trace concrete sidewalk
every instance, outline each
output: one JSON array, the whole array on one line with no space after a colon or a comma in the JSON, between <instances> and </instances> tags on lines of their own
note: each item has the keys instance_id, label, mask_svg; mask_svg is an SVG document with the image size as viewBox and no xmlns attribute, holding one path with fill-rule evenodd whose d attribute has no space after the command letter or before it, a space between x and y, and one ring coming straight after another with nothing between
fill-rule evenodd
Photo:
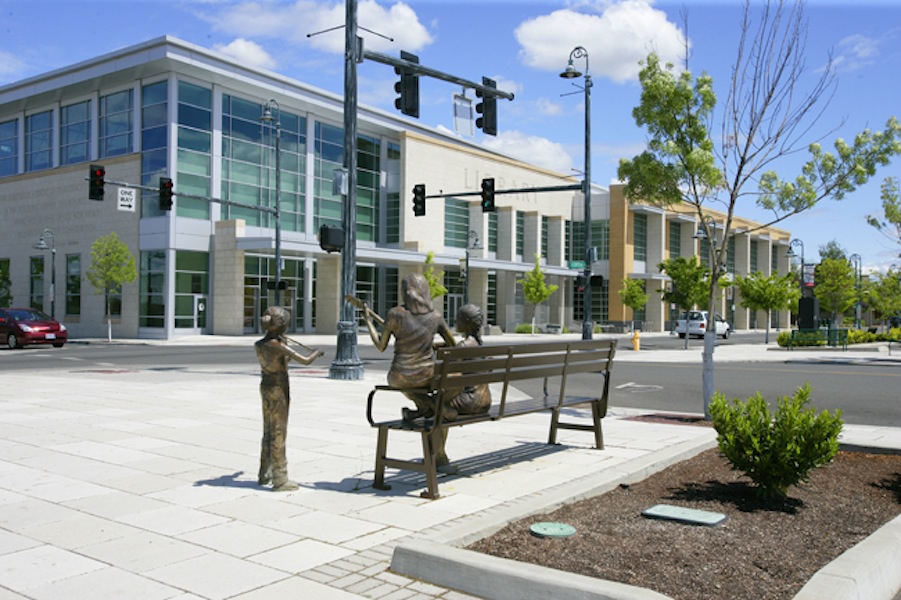
<instances>
[{"instance_id":1,"label":"concrete sidewalk","mask_svg":"<svg viewBox=\"0 0 901 600\"><path fill-rule=\"evenodd\" d=\"M714 445L714 432L708 427L629 420L636 412L612 408L604 423L606 450L592 450L589 433L561 431L560 446L546 446L548 415L535 415L451 431L447 449L460 473L442 477L440 500L422 500L423 476L389 471L390 492L371 488L376 435L364 418L365 398L374 384L385 382L383 373L367 371L364 381L329 381L327 362L292 370L293 406L288 440L290 476L302 486L298 492L278 494L256 486L256 473L261 428L258 366L250 359L246 368L127 370L76 359L68 370L26 374L4 371L4 396L0 406L0 598L265 599L280 597L316 598L460 599L473 597L388 571L395 547L424 539L460 543L477 538L507 522L643 476ZM889 428L846 426L842 440L855 445L901 448L901 431ZM392 454L414 456L422 452L417 435L392 437ZM616 360L659 360L663 353L622 350ZM764 359L775 352L745 349L743 360ZM206 339L205 343L252 344L252 338ZM717 361L734 352L725 346L717 351ZM700 355L701 344L691 350L667 353ZM394 416L403 402L381 409Z\"/></svg>"}]
</instances>

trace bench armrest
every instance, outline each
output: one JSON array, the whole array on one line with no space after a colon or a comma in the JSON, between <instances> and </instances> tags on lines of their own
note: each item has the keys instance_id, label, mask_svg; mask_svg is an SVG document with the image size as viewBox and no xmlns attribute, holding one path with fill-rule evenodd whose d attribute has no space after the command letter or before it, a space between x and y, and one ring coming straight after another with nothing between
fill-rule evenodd
<instances>
[{"instance_id":1,"label":"bench armrest","mask_svg":"<svg viewBox=\"0 0 901 600\"><path fill-rule=\"evenodd\" d=\"M427 387L417 388L398 388L388 385L377 385L370 392L367 399L367 407L366 411L367 419L371 426L375 427L379 424L373 420L372 410L376 393L380 391L394 392L401 393L411 391L427 393L433 390Z\"/></svg>"}]
</instances>

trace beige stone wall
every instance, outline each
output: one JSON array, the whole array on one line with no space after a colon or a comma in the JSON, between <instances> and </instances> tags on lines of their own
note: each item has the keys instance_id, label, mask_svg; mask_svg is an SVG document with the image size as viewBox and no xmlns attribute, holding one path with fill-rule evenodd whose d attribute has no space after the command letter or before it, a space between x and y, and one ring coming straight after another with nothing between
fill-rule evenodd
<instances>
[{"instance_id":1,"label":"beige stone wall","mask_svg":"<svg viewBox=\"0 0 901 600\"><path fill-rule=\"evenodd\" d=\"M56 317L67 325L72 338L107 337L103 294L97 294L84 277L81 286L81 315L66 315L66 256L80 254L82 277L91 265L91 244L98 238L115 232L133 254L139 269L139 237L140 205L135 212L118 211L118 187L107 183L104 202L88 200L88 164L80 163L69 167L62 167L4 178L0 188L0 221L3 233L0 237L0 258L10 259L13 306L24 306L30 304L30 257L43 256L45 265L44 286L44 307L38 307L50 314L51 252L33 248L45 228L53 231L56 250ZM122 316L113 320L112 337L137 337L139 280L125 284L122 291ZM107 180L140 181L140 158L136 155L103 160Z\"/></svg>"},{"instance_id":2,"label":"beige stone wall","mask_svg":"<svg viewBox=\"0 0 901 600\"><path fill-rule=\"evenodd\" d=\"M242 335L244 331L243 313L244 289L244 252L237 249L237 239L243 237L245 232L245 222L241 220L217 221L211 261L212 279L212 333L218 335Z\"/></svg>"}]
</instances>

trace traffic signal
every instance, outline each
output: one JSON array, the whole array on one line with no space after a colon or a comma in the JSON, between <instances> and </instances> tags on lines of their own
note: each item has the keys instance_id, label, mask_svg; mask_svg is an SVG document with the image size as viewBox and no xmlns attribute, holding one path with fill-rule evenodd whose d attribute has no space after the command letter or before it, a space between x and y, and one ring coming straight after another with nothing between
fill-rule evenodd
<instances>
[{"instance_id":1,"label":"traffic signal","mask_svg":"<svg viewBox=\"0 0 901 600\"><path fill-rule=\"evenodd\" d=\"M93 200L102 201L104 198L105 170L104 166L91 164L89 168L89 199Z\"/></svg>"},{"instance_id":2,"label":"traffic signal","mask_svg":"<svg viewBox=\"0 0 901 600\"><path fill-rule=\"evenodd\" d=\"M173 195L174 195L172 179L167 177L159 177L159 210L170 211L173 205Z\"/></svg>"},{"instance_id":3,"label":"traffic signal","mask_svg":"<svg viewBox=\"0 0 901 600\"><path fill-rule=\"evenodd\" d=\"M413 208L414 216L424 216L426 213L426 207L425 203L426 189L424 184L415 184L413 190Z\"/></svg>"},{"instance_id":4,"label":"traffic signal","mask_svg":"<svg viewBox=\"0 0 901 600\"><path fill-rule=\"evenodd\" d=\"M497 135L497 96L476 89L476 96L483 99L476 106L476 110L481 116L476 119L476 126L482 130L487 135ZM484 86L490 88L496 88L496 84L495 80L483 76L482 81Z\"/></svg>"},{"instance_id":5,"label":"traffic signal","mask_svg":"<svg viewBox=\"0 0 901 600\"><path fill-rule=\"evenodd\" d=\"M409 70L401 67L395 67L395 72L400 75L400 79L395 85L395 91L400 95L395 101L395 106L404 114L417 118L419 117L419 78L416 74ZM401 50L401 59L410 62L419 64L419 60L418 56L412 54Z\"/></svg>"},{"instance_id":6,"label":"traffic signal","mask_svg":"<svg viewBox=\"0 0 901 600\"><path fill-rule=\"evenodd\" d=\"M481 202L482 212L496 212L495 199L495 182L494 178L486 178L481 180Z\"/></svg>"}]
</instances>

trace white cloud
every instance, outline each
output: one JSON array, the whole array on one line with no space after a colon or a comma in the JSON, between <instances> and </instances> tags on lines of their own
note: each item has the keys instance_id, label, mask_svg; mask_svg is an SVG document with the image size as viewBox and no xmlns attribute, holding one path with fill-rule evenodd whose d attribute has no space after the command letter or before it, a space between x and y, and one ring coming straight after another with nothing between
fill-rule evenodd
<instances>
[{"instance_id":1,"label":"white cloud","mask_svg":"<svg viewBox=\"0 0 901 600\"><path fill-rule=\"evenodd\" d=\"M540 98L535 102L538 114L545 116L556 116L562 114L562 106L560 103L554 102L545 98Z\"/></svg>"},{"instance_id":2,"label":"white cloud","mask_svg":"<svg viewBox=\"0 0 901 600\"><path fill-rule=\"evenodd\" d=\"M573 164L572 158L566 151L563 145L545 138L526 134L518 131L501 131L496 137L485 139L482 144L490 149L551 170L565 174L569 174Z\"/></svg>"},{"instance_id":3,"label":"white cloud","mask_svg":"<svg viewBox=\"0 0 901 600\"><path fill-rule=\"evenodd\" d=\"M25 63L12 54L4 51L0 51L0 84L4 81L11 81L18 77L25 69Z\"/></svg>"},{"instance_id":4,"label":"white cloud","mask_svg":"<svg viewBox=\"0 0 901 600\"><path fill-rule=\"evenodd\" d=\"M591 76L607 77L618 84L636 79L640 68L639 62L652 51L657 52L663 61L678 64L685 51L684 36L676 25L668 21L665 12L655 9L645 0L625 0L614 2L600 0L595 5L600 14L590 14L570 8L558 10L522 23L514 33L521 47L520 58L526 65L543 70L562 71L571 50L577 45L587 49ZM577 69L584 69L584 61L580 60Z\"/></svg>"},{"instance_id":5,"label":"white cloud","mask_svg":"<svg viewBox=\"0 0 901 600\"><path fill-rule=\"evenodd\" d=\"M343 54L345 41L343 26L345 19L344 3L321 2L314 0L298 0L290 4L271 2L247 2L231 5L219 6L205 17L219 30L252 38L268 38L288 41L295 44L308 44L319 50ZM383 51L400 47L413 52L418 51L432 42L432 38L428 31L420 22L415 12L405 3L397 2L388 7L380 5L374 0L362 0L358 5L358 15L359 35L364 38L365 48L376 51ZM375 32L380 35L374 35L361 28ZM394 38L392 42L379 36Z\"/></svg>"},{"instance_id":6,"label":"white cloud","mask_svg":"<svg viewBox=\"0 0 901 600\"><path fill-rule=\"evenodd\" d=\"M274 69L276 65L274 58L265 51L258 43L241 38L239 38L226 45L218 44L214 46L215 50L229 56L250 67L266 69Z\"/></svg>"},{"instance_id":7,"label":"white cloud","mask_svg":"<svg viewBox=\"0 0 901 600\"><path fill-rule=\"evenodd\" d=\"M875 64L880 54L879 49L880 41L859 34L855 34L842 39L836 47L836 54L833 61L833 66L841 71L849 72L858 70Z\"/></svg>"}]
</instances>

